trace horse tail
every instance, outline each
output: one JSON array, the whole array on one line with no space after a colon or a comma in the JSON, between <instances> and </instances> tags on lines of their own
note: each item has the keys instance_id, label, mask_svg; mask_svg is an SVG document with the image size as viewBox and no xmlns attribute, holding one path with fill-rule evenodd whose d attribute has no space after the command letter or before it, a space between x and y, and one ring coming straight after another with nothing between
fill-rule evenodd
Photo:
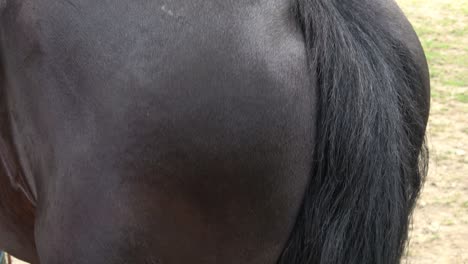
<instances>
[{"instance_id":1,"label":"horse tail","mask_svg":"<svg viewBox=\"0 0 468 264\"><path fill-rule=\"evenodd\" d=\"M429 106L428 79L424 73L427 69L424 56L417 57L406 42L399 38L369 12L369 1L351 0L297 0L296 13L305 38L309 67L317 77L318 101L317 137L314 155L314 167L301 209L289 240L279 260L278 264L370 263L375 264L398 263L404 251L412 212L426 173L426 150L424 140ZM421 57L424 64L421 68Z\"/></svg>"}]
</instances>

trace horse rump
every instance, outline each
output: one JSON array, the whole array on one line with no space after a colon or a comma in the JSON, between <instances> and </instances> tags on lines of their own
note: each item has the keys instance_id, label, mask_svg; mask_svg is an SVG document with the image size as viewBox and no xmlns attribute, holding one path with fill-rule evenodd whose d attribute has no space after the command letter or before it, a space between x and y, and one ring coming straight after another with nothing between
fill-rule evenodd
<instances>
[{"instance_id":1,"label":"horse rump","mask_svg":"<svg viewBox=\"0 0 468 264\"><path fill-rule=\"evenodd\" d=\"M278 264L373 263L383 264L398 263L404 251L412 211L426 172L427 157L424 145L424 138L429 106L429 86L425 59L416 36L401 13L396 20L405 20L407 33L401 34L385 20L385 9L382 4L356 0L297 0L294 10L304 33L310 69L318 76L319 111L317 125L317 143L315 147L314 170L294 229ZM397 6L392 2L394 9L400 12Z\"/></svg>"}]
</instances>

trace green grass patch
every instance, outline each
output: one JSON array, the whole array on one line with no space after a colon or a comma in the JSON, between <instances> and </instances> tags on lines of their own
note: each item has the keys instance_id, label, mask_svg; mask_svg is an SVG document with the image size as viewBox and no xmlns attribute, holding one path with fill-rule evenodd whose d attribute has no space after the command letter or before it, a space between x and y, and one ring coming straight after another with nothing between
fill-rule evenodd
<instances>
[{"instance_id":1,"label":"green grass patch","mask_svg":"<svg viewBox=\"0 0 468 264\"><path fill-rule=\"evenodd\" d=\"M454 96L450 94L450 87L464 87L468 86L468 41L465 40L468 35L468 1L438 2L433 2L421 0L399 0L398 2L412 23L420 39L426 55L430 70L430 76L432 80L432 87L438 89L439 85L443 86L448 92L440 91L432 94L435 99L443 99ZM456 94L455 100L466 103L466 94ZM450 96L443 96L445 92Z\"/></svg>"},{"instance_id":2,"label":"green grass patch","mask_svg":"<svg viewBox=\"0 0 468 264\"><path fill-rule=\"evenodd\" d=\"M455 79L446 79L442 80L442 84L446 86L463 87L464 87L468 84L463 79L459 79L453 78ZM462 97L461 101L463 101L463 98L467 95L461 94L457 94L456 97L458 101L460 97L461 99Z\"/></svg>"},{"instance_id":3,"label":"green grass patch","mask_svg":"<svg viewBox=\"0 0 468 264\"><path fill-rule=\"evenodd\" d=\"M455 97L457 101L464 103L468 103L468 95L463 93L459 94L456 94Z\"/></svg>"},{"instance_id":4,"label":"green grass patch","mask_svg":"<svg viewBox=\"0 0 468 264\"><path fill-rule=\"evenodd\" d=\"M468 209L468 201L466 201L462 203L462 207Z\"/></svg>"}]
</instances>

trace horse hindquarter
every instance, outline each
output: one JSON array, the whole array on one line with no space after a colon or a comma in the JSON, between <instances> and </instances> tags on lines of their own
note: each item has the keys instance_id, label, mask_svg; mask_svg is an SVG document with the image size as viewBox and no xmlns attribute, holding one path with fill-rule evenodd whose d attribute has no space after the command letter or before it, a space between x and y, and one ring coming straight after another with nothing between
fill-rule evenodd
<instances>
[{"instance_id":1,"label":"horse hindquarter","mask_svg":"<svg viewBox=\"0 0 468 264\"><path fill-rule=\"evenodd\" d=\"M311 164L314 128L315 98L308 73L303 39L293 15L290 1L245 2L193 1L85 1L22 0L9 2L2 23L4 55L8 79L7 96L13 134L23 170L37 197L35 238L41 263L274 263L280 254L292 229L308 181Z\"/></svg>"}]
</instances>

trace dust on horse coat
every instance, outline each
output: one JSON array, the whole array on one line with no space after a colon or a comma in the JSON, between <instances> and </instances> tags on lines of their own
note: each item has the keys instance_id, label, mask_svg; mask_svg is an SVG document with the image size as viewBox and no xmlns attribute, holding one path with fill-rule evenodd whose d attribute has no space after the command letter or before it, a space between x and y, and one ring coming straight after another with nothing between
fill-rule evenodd
<instances>
[{"instance_id":1,"label":"dust on horse coat","mask_svg":"<svg viewBox=\"0 0 468 264\"><path fill-rule=\"evenodd\" d=\"M296 264L323 263L398 263L404 249L409 218L424 175L423 141L428 112L429 84L425 58L417 38L404 16L392 0L281 0L227 1L209 0L173 1L75 0L2 0L0 20L1 73L0 86L0 248L35 264L84 263L154 263L167 264L190 263Z\"/></svg>"}]
</instances>

